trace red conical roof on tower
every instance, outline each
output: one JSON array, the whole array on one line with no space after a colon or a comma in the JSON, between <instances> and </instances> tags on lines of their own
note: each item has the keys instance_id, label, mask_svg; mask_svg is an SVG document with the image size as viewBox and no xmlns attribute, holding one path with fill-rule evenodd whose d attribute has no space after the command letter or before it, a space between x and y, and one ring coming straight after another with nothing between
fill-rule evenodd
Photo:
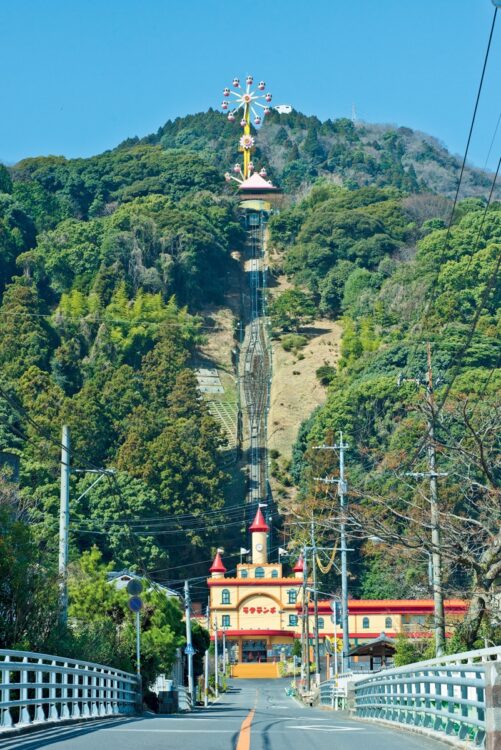
<instances>
[{"instance_id":1,"label":"red conical roof on tower","mask_svg":"<svg viewBox=\"0 0 501 750\"><path fill-rule=\"evenodd\" d=\"M257 513L253 522L249 529L252 532L269 532L269 527L266 523L265 519L262 513L260 508L258 507Z\"/></svg>"},{"instance_id":2,"label":"red conical roof on tower","mask_svg":"<svg viewBox=\"0 0 501 750\"><path fill-rule=\"evenodd\" d=\"M304 556L300 555L293 569L294 572L304 572L304 564L303 557Z\"/></svg>"},{"instance_id":3,"label":"red conical roof on tower","mask_svg":"<svg viewBox=\"0 0 501 750\"><path fill-rule=\"evenodd\" d=\"M208 572L215 573L213 572L221 573L225 573L227 570L223 563L220 553L217 551L216 555L210 568Z\"/></svg>"}]
</instances>

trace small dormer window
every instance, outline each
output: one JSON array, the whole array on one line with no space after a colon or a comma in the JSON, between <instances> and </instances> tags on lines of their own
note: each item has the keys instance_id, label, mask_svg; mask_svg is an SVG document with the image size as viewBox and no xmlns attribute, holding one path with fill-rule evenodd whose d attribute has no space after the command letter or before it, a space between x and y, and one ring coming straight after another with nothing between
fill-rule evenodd
<instances>
[{"instance_id":1,"label":"small dormer window","mask_svg":"<svg viewBox=\"0 0 501 750\"><path fill-rule=\"evenodd\" d=\"M271 578L278 578L278 571L276 570L272 570L271 574Z\"/></svg>"},{"instance_id":2,"label":"small dormer window","mask_svg":"<svg viewBox=\"0 0 501 750\"><path fill-rule=\"evenodd\" d=\"M257 567L255 570L255 578L263 578L265 577L265 573L264 568L260 567Z\"/></svg>"}]
</instances>

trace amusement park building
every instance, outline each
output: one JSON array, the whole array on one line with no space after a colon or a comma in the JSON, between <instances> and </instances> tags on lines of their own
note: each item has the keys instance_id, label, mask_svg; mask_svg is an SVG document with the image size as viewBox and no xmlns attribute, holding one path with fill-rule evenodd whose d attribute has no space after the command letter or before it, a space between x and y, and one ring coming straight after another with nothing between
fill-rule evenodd
<instances>
[{"instance_id":1,"label":"amusement park building","mask_svg":"<svg viewBox=\"0 0 501 750\"><path fill-rule=\"evenodd\" d=\"M216 626L220 637L223 631L232 662L257 662L276 661L285 653L290 654L294 640L301 636L301 614L303 606L303 560L299 559L293 569L293 576L283 576L282 563L269 563L267 557L267 537L269 529L259 508L250 529L252 540L252 563L242 563L236 566L236 575L229 578L219 551L212 564L208 584L210 592L211 635L214 639ZM383 632L391 637L403 632L415 637L430 633L430 624L433 613L433 600L349 600L349 625L351 646L376 638ZM319 634L321 642L335 635L330 601L320 601L318 606L319 618ZM468 605L463 600L446 600L445 605L448 623L462 618ZM310 602L308 615L310 638L314 631L313 606ZM337 625L337 636L342 635L342 628Z\"/></svg>"}]
</instances>

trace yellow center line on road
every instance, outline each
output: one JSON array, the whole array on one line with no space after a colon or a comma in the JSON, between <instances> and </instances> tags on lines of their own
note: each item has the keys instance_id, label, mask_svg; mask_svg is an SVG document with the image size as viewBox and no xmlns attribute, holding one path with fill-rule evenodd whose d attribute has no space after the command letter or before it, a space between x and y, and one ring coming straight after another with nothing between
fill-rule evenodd
<instances>
[{"instance_id":1,"label":"yellow center line on road","mask_svg":"<svg viewBox=\"0 0 501 750\"><path fill-rule=\"evenodd\" d=\"M258 697L258 693L256 689L256 696L254 706L250 711L242 723L236 748L236 750L250 750L251 726L254 716L257 704Z\"/></svg>"}]
</instances>

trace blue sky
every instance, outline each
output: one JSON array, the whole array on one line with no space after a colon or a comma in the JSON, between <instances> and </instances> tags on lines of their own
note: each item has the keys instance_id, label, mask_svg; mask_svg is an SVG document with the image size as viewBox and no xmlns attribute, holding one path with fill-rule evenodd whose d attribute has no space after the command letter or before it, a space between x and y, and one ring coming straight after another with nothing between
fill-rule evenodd
<instances>
[{"instance_id":1,"label":"blue sky","mask_svg":"<svg viewBox=\"0 0 501 750\"><path fill-rule=\"evenodd\" d=\"M493 12L491 0L254 0L4 0L0 0L0 158L10 163L26 156L53 154L88 156L113 147L126 137L151 133L168 119L220 105L222 89L236 75L242 77L249 73L266 80L276 103L290 103L297 109L324 119L351 115L353 103L360 119L409 126L435 135L453 152L463 154ZM483 167L501 107L501 14L500 10L471 152L471 161ZM501 153L501 125L488 164L492 168Z\"/></svg>"}]
</instances>

